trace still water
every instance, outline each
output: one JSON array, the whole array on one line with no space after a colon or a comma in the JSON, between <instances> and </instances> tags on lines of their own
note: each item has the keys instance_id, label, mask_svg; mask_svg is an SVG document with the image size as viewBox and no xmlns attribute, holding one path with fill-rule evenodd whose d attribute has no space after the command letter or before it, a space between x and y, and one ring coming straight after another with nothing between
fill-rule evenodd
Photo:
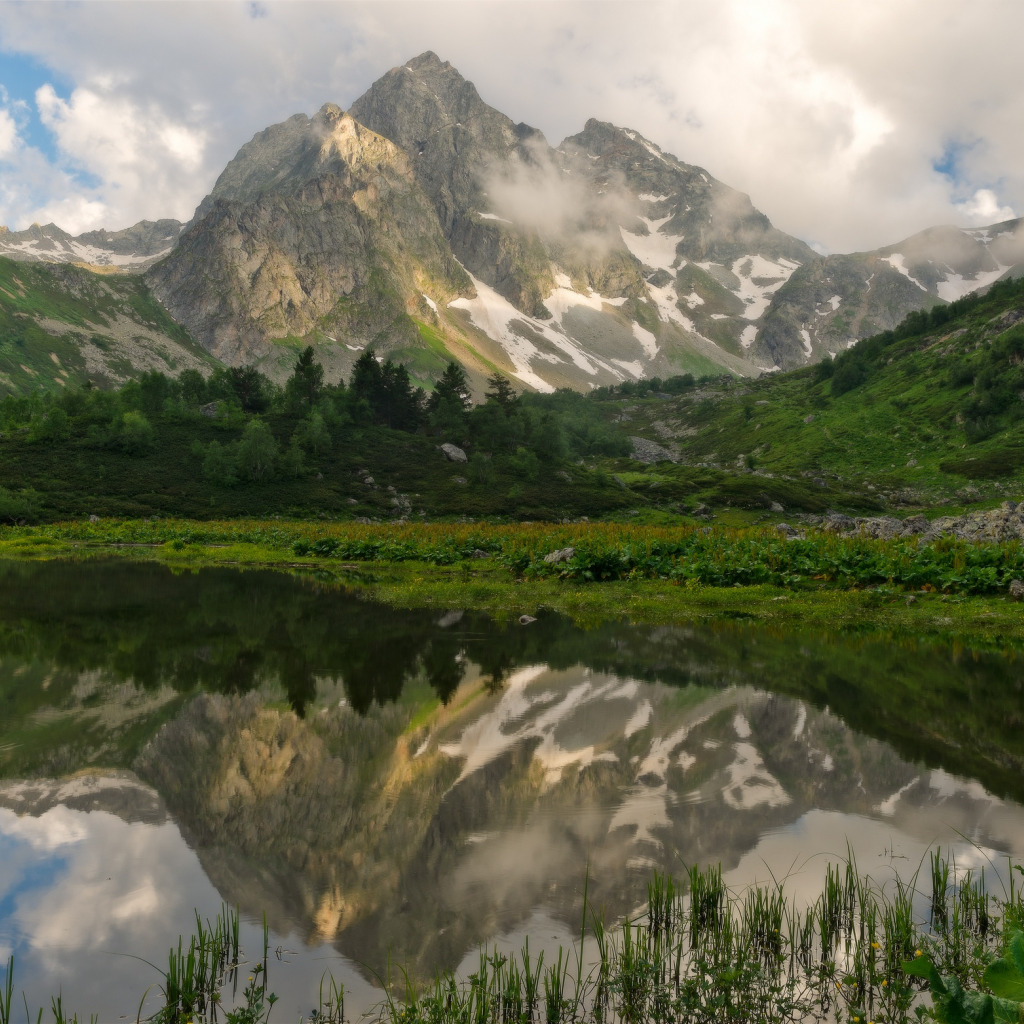
<instances>
[{"instance_id":1,"label":"still water","mask_svg":"<svg viewBox=\"0 0 1024 1024\"><path fill-rule=\"evenodd\" d=\"M749 628L635 627L620 622L585 631L553 613L504 624L464 611L401 611L373 605L332 584L267 573L212 570L176 576L157 566L112 563L0 564L0 964L15 956L15 988L35 1011L60 989L65 1008L106 1021L135 1015L171 943L226 902L241 908L243 947L260 951L264 913L271 932L270 986L280 997L274 1020L310 1013L324 971L345 984L348 1015L377 1003L389 959L422 979L445 967L471 969L484 942L555 948L578 932L587 866L591 902L613 921L639 909L651 872L719 861L734 887L775 876L795 900L814 899L829 860L854 854L860 870L878 880L911 873L934 846L953 851L960 867L984 867L997 886L1008 857L1024 859L1023 663L998 654L762 633Z\"/></svg>"}]
</instances>

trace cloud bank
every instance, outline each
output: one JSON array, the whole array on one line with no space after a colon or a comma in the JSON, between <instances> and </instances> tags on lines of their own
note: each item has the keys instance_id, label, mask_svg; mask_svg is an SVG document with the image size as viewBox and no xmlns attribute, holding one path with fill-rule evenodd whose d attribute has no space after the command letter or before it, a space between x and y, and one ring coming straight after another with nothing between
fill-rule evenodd
<instances>
[{"instance_id":1,"label":"cloud bank","mask_svg":"<svg viewBox=\"0 0 1024 1024\"><path fill-rule=\"evenodd\" d=\"M1024 11L1018 0L989 0L979 11L956 0L865 0L852 6L839 0L723 0L715 5L687 0L530 0L307 3L297 0L252 4L232 1L197 3L0 4L0 50L4 55L0 97L0 221L16 227L51 219L74 231L172 216L187 220L224 165L255 132L296 112L312 113L327 99L346 107L387 69L431 48L475 83L484 99L513 118L539 127L553 143L579 130L590 116L635 129L684 161L699 164L725 183L747 193L777 226L831 252L875 248L933 224L984 224L1024 212L1024 93L1014 79ZM52 81L22 97L3 76L23 59L53 70ZM50 154L28 144L24 117L33 117L54 142Z\"/></svg>"}]
</instances>

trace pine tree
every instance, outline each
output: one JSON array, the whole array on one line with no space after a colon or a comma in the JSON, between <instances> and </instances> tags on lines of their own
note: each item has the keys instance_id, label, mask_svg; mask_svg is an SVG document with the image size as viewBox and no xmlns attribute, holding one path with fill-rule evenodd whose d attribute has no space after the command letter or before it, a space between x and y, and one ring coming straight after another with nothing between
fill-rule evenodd
<instances>
[{"instance_id":1,"label":"pine tree","mask_svg":"<svg viewBox=\"0 0 1024 1024\"><path fill-rule=\"evenodd\" d=\"M495 402L507 411L508 411L520 402L518 394L507 377L495 372L488 380L489 389L486 393L485 398L487 402Z\"/></svg>"}]
</instances>

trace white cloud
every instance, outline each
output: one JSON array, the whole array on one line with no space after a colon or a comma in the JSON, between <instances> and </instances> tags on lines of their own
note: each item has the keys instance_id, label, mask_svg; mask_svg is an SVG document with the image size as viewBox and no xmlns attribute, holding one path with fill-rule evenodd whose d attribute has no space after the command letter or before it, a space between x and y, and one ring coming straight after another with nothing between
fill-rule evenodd
<instances>
[{"instance_id":1,"label":"white cloud","mask_svg":"<svg viewBox=\"0 0 1024 1024\"><path fill-rule=\"evenodd\" d=\"M981 225L995 223L1015 218L1016 214L1012 207L1000 205L998 198L991 189L978 189L969 201L958 204L956 208L968 222Z\"/></svg>"},{"instance_id":2,"label":"white cloud","mask_svg":"<svg viewBox=\"0 0 1024 1024\"><path fill-rule=\"evenodd\" d=\"M0 159L5 159L15 151L19 140L17 126L11 114L6 109L0 109Z\"/></svg>"},{"instance_id":3,"label":"white cloud","mask_svg":"<svg viewBox=\"0 0 1024 1024\"><path fill-rule=\"evenodd\" d=\"M144 217L172 216L187 220L205 190L196 175L203 167L206 131L177 121L152 100L144 105L134 101L110 81L75 89L66 101L48 83L35 93L41 121L54 135L59 152L71 167L83 169L99 181L99 185L70 196L54 197L35 218L52 219L71 232L99 226L120 227ZM106 217L116 217L119 223L103 224Z\"/></svg>"},{"instance_id":4,"label":"white cloud","mask_svg":"<svg viewBox=\"0 0 1024 1024\"><path fill-rule=\"evenodd\" d=\"M74 84L67 99L45 92L43 109L68 165L86 168L97 184L75 187L81 224L101 203L110 228L167 214L186 218L235 151L257 131L298 111L310 113L328 99L347 106L387 69L431 48L475 82L483 98L513 118L541 128L553 143L580 130L590 115L636 129L665 149L745 192L780 227L836 252L883 245L932 224L972 221L985 202L976 193L993 191L993 210L1024 209L1024 93L1015 81L1016 43L1024 27L1024 6L1017 0L988 0L985 19L958 0L864 0L852 6L842 0L638 0L518 2L370 2L310 3L296 2L174 4L96 2L84 5L0 4L0 48L32 57ZM950 140L977 139L958 163L956 181L935 170ZM74 209L73 196L54 193L43 203L16 212L23 222L39 209Z\"/></svg>"}]
</instances>

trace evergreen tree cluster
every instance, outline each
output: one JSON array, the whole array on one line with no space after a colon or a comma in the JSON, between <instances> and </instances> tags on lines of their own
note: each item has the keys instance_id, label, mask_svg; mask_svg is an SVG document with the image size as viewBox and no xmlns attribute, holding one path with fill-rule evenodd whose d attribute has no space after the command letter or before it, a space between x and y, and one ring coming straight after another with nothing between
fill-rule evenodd
<instances>
[{"instance_id":1,"label":"evergreen tree cluster","mask_svg":"<svg viewBox=\"0 0 1024 1024\"><path fill-rule=\"evenodd\" d=\"M0 402L0 431L40 445L71 444L80 449L111 449L131 458L143 458L162 443L162 433L170 422L199 435L191 443L192 471L215 485L262 484L274 478L300 478L316 474L324 454L374 428L423 435L459 445L472 454L467 469L475 483L489 483L497 469L514 473L518 480L535 481L545 467L572 458L629 453L629 439L608 424L593 401L567 389L551 395L520 394L509 379L497 372L489 378L485 400L474 407L465 371L451 361L429 394L414 386L405 366L366 350L356 362L347 383L325 384L323 368L310 345L299 353L290 378L280 387L254 367L222 367L207 377L190 368L174 379L154 370L112 392L89 387L9 397ZM33 503L33 496L9 491L0 496L0 514L15 520ZM203 431L186 425L205 423Z\"/></svg>"}]
</instances>

